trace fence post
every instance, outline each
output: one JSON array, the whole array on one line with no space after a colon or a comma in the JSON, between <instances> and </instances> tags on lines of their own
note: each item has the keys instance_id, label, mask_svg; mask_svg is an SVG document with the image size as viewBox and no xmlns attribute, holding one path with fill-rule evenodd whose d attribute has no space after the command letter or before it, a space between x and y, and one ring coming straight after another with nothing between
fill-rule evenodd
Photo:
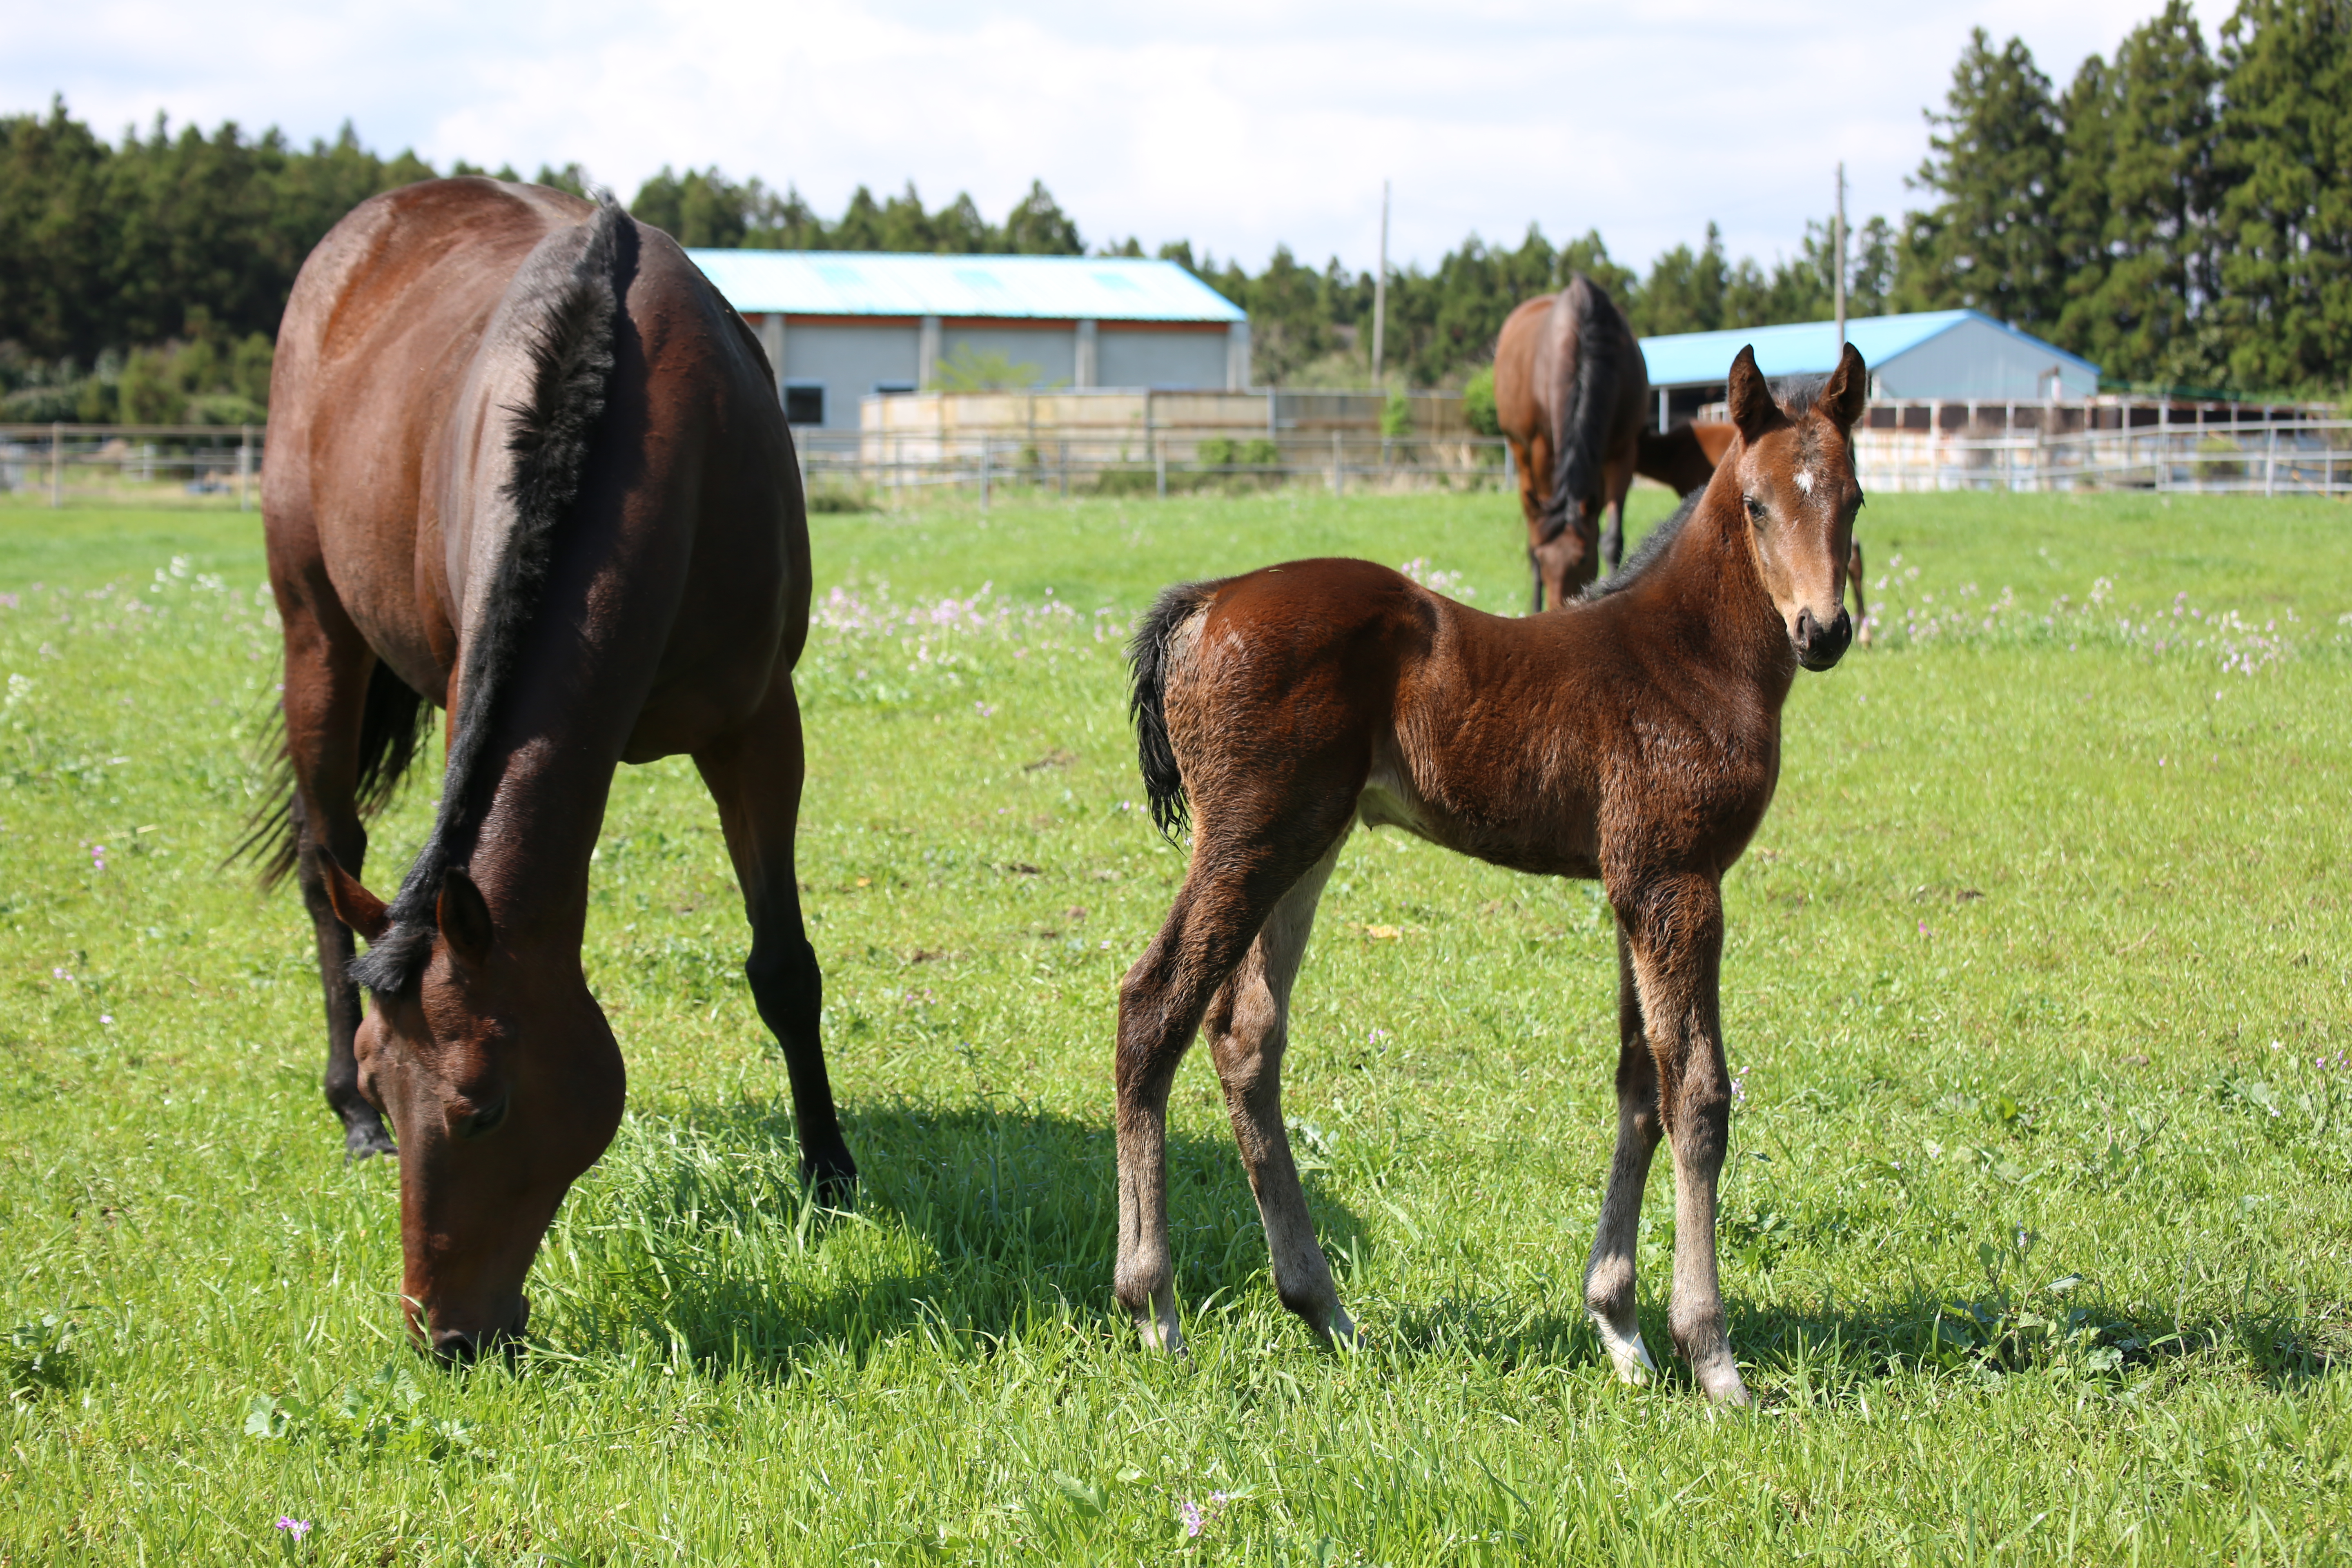
<instances>
[{"instance_id":1,"label":"fence post","mask_svg":"<svg viewBox=\"0 0 2352 1568\"><path fill-rule=\"evenodd\" d=\"M238 456L238 493L239 511L249 510L249 483L252 474L252 426L248 424L241 425L241 442Z\"/></svg>"},{"instance_id":2,"label":"fence post","mask_svg":"<svg viewBox=\"0 0 2352 1568\"><path fill-rule=\"evenodd\" d=\"M1335 498L1343 494L1342 458L1342 436L1340 430L1333 429L1331 436L1331 493Z\"/></svg>"},{"instance_id":3,"label":"fence post","mask_svg":"<svg viewBox=\"0 0 2352 1568\"><path fill-rule=\"evenodd\" d=\"M1155 465L1157 499L1163 500L1167 498L1167 468L1166 437L1162 435L1154 437Z\"/></svg>"},{"instance_id":4,"label":"fence post","mask_svg":"<svg viewBox=\"0 0 2352 1568\"><path fill-rule=\"evenodd\" d=\"M53 510L62 508L62 481L63 441L61 423L53 423L52 437L50 505Z\"/></svg>"},{"instance_id":5,"label":"fence post","mask_svg":"<svg viewBox=\"0 0 2352 1568\"><path fill-rule=\"evenodd\" d=\"M991 437L983 436L982 447L979 474L980 509L984 512L989 510L991 500L992 441Z\"/></svg>"},{"instance_id":6,"label":"fence post","mask_svg":"<svg viewBox=\"0 0 2352 1568\"><path fill-rule=\"evenodd\" d=\"M2269 427L2265 461L2264 494L2266 499L2273 496L2276 451L2277 447L2277 428L2274 418Z\"/></svg>"}]
</instances>

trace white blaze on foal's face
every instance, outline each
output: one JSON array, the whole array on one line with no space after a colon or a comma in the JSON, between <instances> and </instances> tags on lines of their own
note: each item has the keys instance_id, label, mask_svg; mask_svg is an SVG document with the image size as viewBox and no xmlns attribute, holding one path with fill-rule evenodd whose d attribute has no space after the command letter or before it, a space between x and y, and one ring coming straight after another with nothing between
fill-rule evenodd
<instances>
[{"instance_id":1,"label":"white blaze on foal's face","mask_svg":"<svg viewBox=\"0 0 2352 1568\"><path fill-rule=\"evenodd\" d=\"M1795 475L1795 482L1802 494L1810 496L1814 487L1814 476L1810 468L1800 468Z\"/></svg>"}]
</instances>

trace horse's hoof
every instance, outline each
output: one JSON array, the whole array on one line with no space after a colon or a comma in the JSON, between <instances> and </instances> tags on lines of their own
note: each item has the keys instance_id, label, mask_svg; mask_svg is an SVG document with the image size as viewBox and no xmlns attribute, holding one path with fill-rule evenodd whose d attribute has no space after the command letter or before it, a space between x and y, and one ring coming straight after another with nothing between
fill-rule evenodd
<instances>
[{"instance_id":1,"label":"horse's hoof","mask_svg":"<svg viewBox=\"0 0 2352 1568\"><path fill-rule=\"evenodd\" d=\"M1637 1329L1630 1331L1622 1331L1597 1313L1591 1319L1619 1382L1626 1386L1645 1386L1655 1377L1658 1370Z\"/></svg>"},{"instance_id":2,"label":"horse's hoof","mask_svg":"<svg viewBox=\"0 0 2352 1568\"><path fill-rule=\"evenodd\" d=\"M1712 1404L1733 1407L1748 1407L1754 1402L1729 1357L1727 1353L1717 1363L1706 1367L1693 1367L1694 1374L1702 1390Z\"/></svg>"}]
</instances>

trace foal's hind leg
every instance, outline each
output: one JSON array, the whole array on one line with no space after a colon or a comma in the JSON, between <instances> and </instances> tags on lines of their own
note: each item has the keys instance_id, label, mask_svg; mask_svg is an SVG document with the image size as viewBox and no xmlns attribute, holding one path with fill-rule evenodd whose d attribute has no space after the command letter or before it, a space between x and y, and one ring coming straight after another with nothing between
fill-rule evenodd
<instances>
[{"instance_id":1,"label":"foal's hind leg","mask_svg":"<svg viewBox=\"0 0 2352 1568\"><path fill-rule=\"evenodd\" d=\"M1618 1122L1616 1144L1585 1281L1586 1307L1621 1381L1642 1384L1657 1369L1641 1338L1637 1316L1636 1247L1641 1206L1654 1152L1662 1132L1658 1101L1658 1077L1644 1029L1640 997L1626 937L1619 925L1619 1018L1621 1050L1617 1071Z\"/></svg>"},{"instance_id":2,"label":"foal's hind leg","mask_svg":"<svg viewBox=\"0 0 2352 1568\"><path fill-rule=\"evenodd\" d=\"M1275 907L1238 970L1212 1001L1204 1024L1243 1160L1259 1205L1278 1297L1322 1339L1354 1342L1355 1327L1339 1301L1328 1260L1319 1247L1286 1137L1281 1109L1280 1068L1286 1047L1288 998L1310 934L1317 902L1345 840L1344 833Z\"/></svg>"},{"instance_id":3,"label":"foal's hind leg","mask_svg":"<svg viewBox=\"0 0 2352 1568\"><path fill-rule=\"evenodd\" d=\"M1851 541L1849 560L1847 565L1847 582L1854 600L1855 637L1860 646L1868 647L1871 643L1871 625L1864 597L1863 581L1864 571L1863 552L1859 539Z\"/></svg>"},{"instance_id":4,"label":"foal's hind leg","mask_svg":"<svg viewBox=\"0 0 2352 1568\"><path fill-rule=\"evenodd\" d=\"M1162 928L1121 983L1116 1065L1119 1237L1113 1294L1134 1318L1147 1343L1170 1352L1182 1352L1167 1222L1165 1129L1167 1102L1173 1076L1213 995L1233 979L1268 916L1322 855L1322 847L1344 835L1354 792L1334 793L1348 814L1336 820L1216 834L1204 822L1196 841L1192 866ZM1304 854L1284 852L1284 844L1306 845Z\"/></svg>"},{"instance_id":5,"label":"foal's hind leg","mask_svg":"<svg viewBox=\"0 0 2352 1568\"><path fill-rule=\"evenodd\" d=\"M787 672L778 670L762 707L737 732L693 754L718 808L754 936L745 971L761 1016L778 1039L784 1058L800 1141L802 1173L829 1202L846 1199L857 1173L839 1128L820 1036L822 974L803 921L794 862L797 814L804 772L803 738L795 695Z\"/></svg>"}]
</instances>

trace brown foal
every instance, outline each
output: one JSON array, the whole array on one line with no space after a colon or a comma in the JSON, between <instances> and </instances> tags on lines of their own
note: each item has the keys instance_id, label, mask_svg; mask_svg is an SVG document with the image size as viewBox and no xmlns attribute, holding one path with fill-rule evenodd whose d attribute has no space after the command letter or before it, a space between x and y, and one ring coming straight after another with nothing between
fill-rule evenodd
<instances>
[{"instance_id":1,"label":"brown foal","mask_svg":"<svg viewBox=\"0 0 2352 1568\"><path fill-rule=\"evenodd\" d=\"M1842 581L1859 492L1847 437L1866 396L1864 362L1850 346L1826 382L1774 395L1745 348L1731 366L1728 393L1739 437L1709 482L1616 576L1559 613L1507 620L1467 608L1369 562L1317 559L1168 591L1136 636L1134 706L1146 784L1163 831L1196 816L1188 876L1161 930L1122 981L1116 1066L1120 1235L1114 1291L1152 1346L1182 1349L1168 1226L1164 1118L1173 1071L1202 1022L1265 1226L1279 1299L1327 1340L1355 1338L1309 1217L1283 1124L1279 1081L1288 1002L1320 893L1352 826L1392 826L1488 861L1532 873L1600 879L1618 919L1620 989L1617 1147L1586 1276L1586 1304L1620 1376L1640 1382L1653 1369L1636 1319L1635 1235L1643 1186L1658 1138L1669 1139L1677 1183L1671 1336L1712 1399L1748 1401L1727 1337L1715 1257L1716 1191L1727 1136L1729 1089L1720 1025L1721 879L1760 823L1778 781L1780 710L1797 670L1832 668L1850 641Z\"/></svg>"}]
</instances>

